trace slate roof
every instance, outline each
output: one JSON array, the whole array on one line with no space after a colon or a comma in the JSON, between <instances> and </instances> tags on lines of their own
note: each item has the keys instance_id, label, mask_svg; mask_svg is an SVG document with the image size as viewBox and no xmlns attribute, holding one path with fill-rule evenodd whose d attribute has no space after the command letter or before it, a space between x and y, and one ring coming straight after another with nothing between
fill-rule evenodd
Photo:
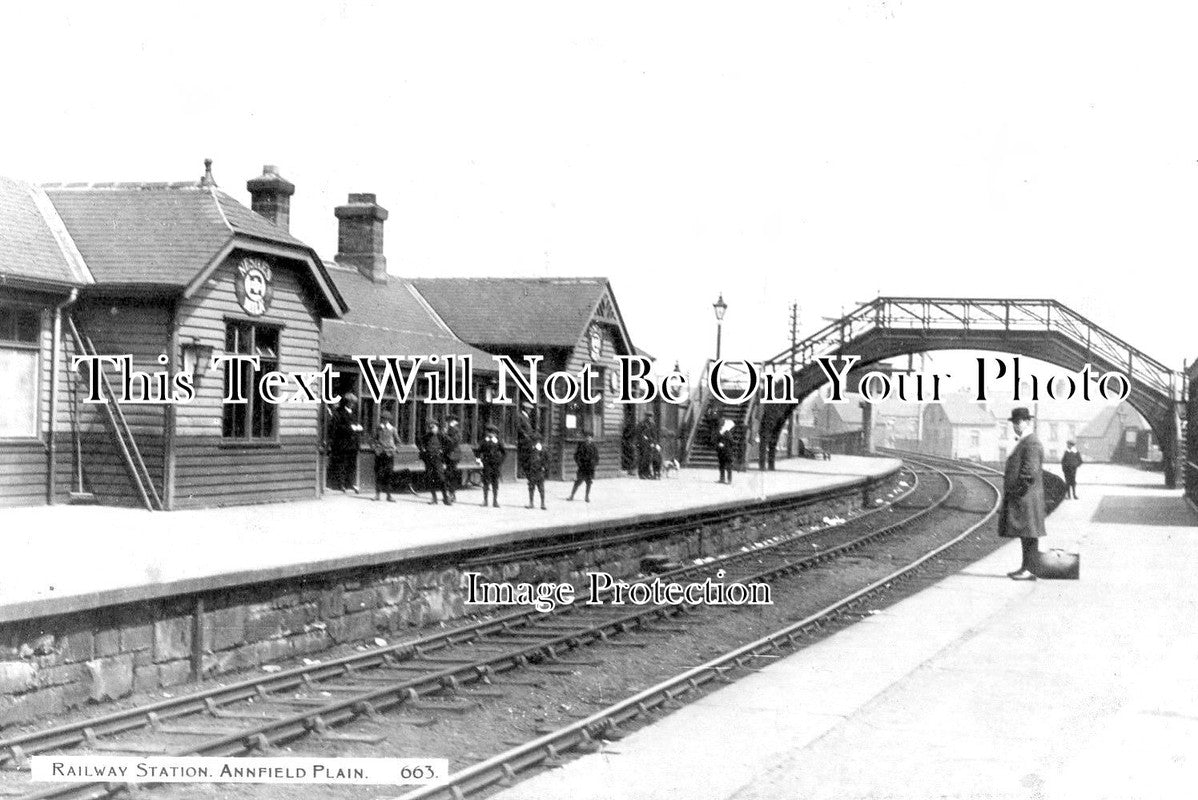
<instances>
[{"instance_id":1,"label":"slate roof","mask_svg":"<svg viewBox=\"0 0 1198 800\"><path fill-rule=\"evenodd\" d=\"M921 403L894 399L887 399L873 403L873 413L876 418L886 417L897 418L918 418L922 412Z\"/></svg>"},{"instance_id":2,"label":"slate roof","mask_svg":"<svg viewBox=\"0 0 1198 800\"><path fill-rule=\"evenodd\" d=\"M863 425L864 419L864 411L860 404L859 398L842 403L836 403L824 402L823 407L831 410L845 425L852 426L859 428Z\"/></svg>"},{"instance_id":3,"label":"slate roof","mask_svg":"<svg viewBox=\"0 0 1198 800\"><path fill-rule=\"evenodd\" d=\"M0 277L6 280L20 280L69 286L80 286L90 282L90 274L73 245L54 209L39 188L21 181L0 177Z\"/></svg>"},{"instance_id":4,"label":"slate roof","mask_svg":"<svg viewBox=\"0 0 1198 800\"><path fill-rule=\"evenodd\" d=\"M236 235L309 251L309 247L279 227L241 205L218 188L192 183L167 183L54 184L44 187L98 283L178 287L187 286Z\"/></svg>"},{"instance_id":5,"label":"slate roof","mask_svg":"<svg viewBox=\"0 0 1198 800\"><path fill-rule=\"evenodd\" d=\"M940 404L950 425L960 426L993 427L997 421L994 415L982 405L966 400L950 398Z\"/></svg>"},{"instance_id":6,"label":"slate roof","mask_svg":"<svg viewBox=\"0 0 1198 800\"><path fill-rule=\"evenodd\" d=\"M1124 425L1142 430L1146 428L1140 415L1126 402L1121 404L1103 407L1094 418L1087 423L1078 434L1078 438L1101 438L1107 435L1111 425L1119 413L1120 409L1124 409Z\"/></svg>"},{"instance_id":7,"label":"slate roof","mask_svg":"<svg viewBox=\"0 0 1198 800\"><path fill-rule=\"evenodd\" d=\"M348 357L358 355L472 355L475 372L496 372L495 363L490 354L459 339L425 302L409 281L392 276L387 284L375 283L361 274L355 267L347 267L331 262L325 262L326 268L351 309L341 320L326 320L322 334L322 351L327 356Z\"/></svg>"},{"instance_id":8,"label":"slate roof","mask_svg":"<svg viewBox=\"0 0 1198 800\"><path fill-rule=\"evenodd\" d=\"M448 326L461 338L478 346L537 347L573 347L581 337L595 307L609 287L605 278L415 278L411 282Z\"/></svg>"}]
</instances>

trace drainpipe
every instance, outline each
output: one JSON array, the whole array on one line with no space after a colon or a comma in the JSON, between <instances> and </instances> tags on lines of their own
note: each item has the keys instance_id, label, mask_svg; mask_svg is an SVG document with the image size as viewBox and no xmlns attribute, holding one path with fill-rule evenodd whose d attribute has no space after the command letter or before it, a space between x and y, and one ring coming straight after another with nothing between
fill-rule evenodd
<instances>
[{"instance_id":1,"label":"drainpipe","mask_svg":"<svg viewBox=\"0 0 1198 800\"><path fill-rule=\"evenodd\" d=\"M51 411L48 430L49 448L47 486L47 504L55 504L56 484L57 452L56 431L57 426L59 375L62 345L62 313L69 306L73 305L78 300L78 288L71 288L69 297L54 308L52 340L51 401Z\"/></svg>"}]
</instances>

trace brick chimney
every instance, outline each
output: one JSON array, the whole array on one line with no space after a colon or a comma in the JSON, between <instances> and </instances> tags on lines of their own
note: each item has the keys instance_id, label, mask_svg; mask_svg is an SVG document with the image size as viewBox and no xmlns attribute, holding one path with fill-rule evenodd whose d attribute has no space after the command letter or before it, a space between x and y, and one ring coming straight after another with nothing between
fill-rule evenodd
<instances>
[{"instance_id":1,"label":"brick chimney","mask_svg":"<svg viewBox=\"0 0 1198 800\"><path fill-rule=\"evenodd\" d=\"M377 283L386 283L388 279L384 253L383 224L389 212L377 203L375 193L349 194L347 204L335 208L335 215L339 221L339 244L336 259L339 263L353 264L364 276Z\"/></svg>"},{"instance_id":2,"label":"brick chimney","mask_svg":"<svg viewBox=\"0 0 1198 800\"><path fill-rule=\"evenodd\" d=\"M296 186L279 175L277 166L265 165L261 176L248 181L246 185L251 195L251 208L254 212L276 224L284 230L289 230L290 198Z\"/></svg>"}]
</instances>

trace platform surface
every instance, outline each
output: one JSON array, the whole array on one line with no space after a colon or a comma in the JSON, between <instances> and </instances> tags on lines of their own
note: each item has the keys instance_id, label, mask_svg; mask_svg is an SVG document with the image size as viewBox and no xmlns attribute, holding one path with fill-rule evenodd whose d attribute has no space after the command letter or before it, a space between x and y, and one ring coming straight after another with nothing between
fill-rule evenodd
<instances>
[{"instance_id":1,"label":"platform surface","mask_svg":"<svg viewBox=\"0 0 1198 800\"><path fill-rule=\"evenodd\" d=\"M1081 581L1012 582L1005 576L1020 560L1017 541L909 599L712 694L593 754L527 780L496 796L505 800L541 798L681 798L711 800L891 798L1191 798L1198 788L1198 526L1179 494L1159 488L1162 476L1119 467L1087 464L1080 473L1079 500L1067 500L1048 520L1048 547L1080 546Z\"/></svg>"},{"instance_id":2,"label":"platform surface","mask_svg":"<svg viewBox=\"0 0 1198 800\"><path fill-rule=\"evenodd\" d=\"M94 506L29 507L0 510L5 557L0 560L0 622L325 571L365 566L586 530L601 525L632 522L847 485L895 470L899 463L893 459L835 456L831 461L781 460L775 473L737 472L732 486L717 484L715 470L683 469L677 476L656 481L622 478L595 481L590 504L583 502L583 488L574 502L565 502L573 482L547 482L547 510L527 510L527 483L512 480L500 485L500 508L481 508L481 489L461 490L455 506L429 505L429 495L396 494L394 503L374 501L373 496L330 493L321 500L154 513L142 510Z\"/></svg>"}]
</instances>

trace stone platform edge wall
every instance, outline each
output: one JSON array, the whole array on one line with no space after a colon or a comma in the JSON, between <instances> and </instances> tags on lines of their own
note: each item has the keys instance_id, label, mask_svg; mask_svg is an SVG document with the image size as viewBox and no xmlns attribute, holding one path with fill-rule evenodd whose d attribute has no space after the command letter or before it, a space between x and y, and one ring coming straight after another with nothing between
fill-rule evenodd
<instances>
[{"instance_id":1,"label":"stone platform edge wall","mask_svg":"<svg viewBox=\"0 0 1198 800\"><path fill-rule=\"evenodd\" d=\"M470 563L466 553L439 558L402 561L366 570L326 574L209 593L0 624L0 728L29 723L92 703L102 703L138 693L157 692L193 681L197 667L206 680L323 652L342 644L369 643L380 637L393 644L442 622L501 609L464 604L460 563ZM685 531L604 547L583 543L571 554L509 561L476 568L487 580L521 582L568 581L581 588L588 572L600 570L625 579L638 575L641 557L651 552L684 562L729 551L769 536L768 531L804 529L828 516L848 516L899 481L895 474L878 483L849 487L837 494L786 510L763 511L749 507L742 516L714 524L697 524Z\"/></svg>"}]
</instances>

